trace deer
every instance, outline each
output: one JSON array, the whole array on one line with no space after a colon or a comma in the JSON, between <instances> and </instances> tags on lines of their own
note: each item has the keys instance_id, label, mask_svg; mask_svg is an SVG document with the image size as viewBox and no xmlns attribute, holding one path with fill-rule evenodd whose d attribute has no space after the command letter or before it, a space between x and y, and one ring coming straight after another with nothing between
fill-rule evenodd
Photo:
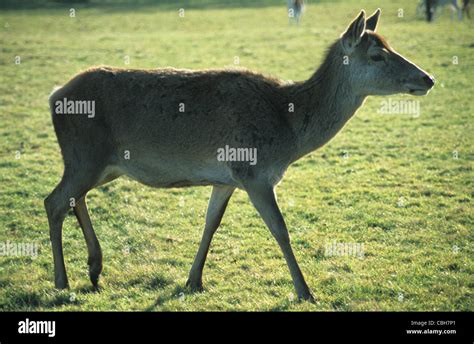
<instances>
[{"instance_id":1,"label":"deer","mask_svg":"<svg viewBox=\"0 0 474 344\"><path fill-rule=\"evenodd\" d=\"M64 171L60 182L44 200L53 255L55 288L69 288L62 247L62 226L68 211L72 208L82 230L87 245L90 282L97 289L102 266L102 252L86 206L86 196L89 191L123 176L155 188L212 186L202 237L186 283L191 292L203 291L202 275L212 238L219 226L231 196L237 188L244 191L281 249L299 300L315 300L306 282L293 251L287 226L278 205L275 189L292 163L323 146L335 136L363 104L367 96L383 96L397 94L426 95L434 85L434 77L395 51L376 30L381 11L377 9L367 20L364 9L329 48L321 65L307 81L288 82L245 69L216 69L196 70L165 68L149 70L93 67L78 74L62 87L53 92L49 99L52 120L64 163ZM217 161L216 151L225 146L255 148L259 155L255 165L244 161ZM63 100L95 101L95 116L59 114L54 105Z\"/></svg>"},{"instance_id":2,"label":"deer","mask_svg":"<svg viewBox=\"0 0 474 344\"><path fill-rule=\"evenodd\" d=\"M297 25L301 24L300 23L301 18L305 9L305 7L304 0L287 0L288 13L290 26L293 21Z\"/></svg>"}]
</instances>

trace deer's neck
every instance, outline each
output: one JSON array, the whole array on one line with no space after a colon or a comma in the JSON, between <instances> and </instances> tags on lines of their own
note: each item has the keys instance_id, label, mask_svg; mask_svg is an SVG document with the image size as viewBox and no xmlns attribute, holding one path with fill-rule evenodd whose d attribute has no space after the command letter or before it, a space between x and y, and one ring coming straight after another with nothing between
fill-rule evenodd
<instances>
[{"instance_id":1,"label":"deer's neck","mask_svg":"<svg viewBox=\"0 0 474 344\"><path fill-rule=\"evenodd\" d=\"M295 160L313 151L328 142L344 125L355 113L366 97L357 94L352 88L350 66L344 64L344 55L340 46L337 42L331 48L322 65L309 80L293 85L290 94L290 102L293 101L294 107L294 113L289 113L293 129L298 138L298 150L295 155Z\"/></svg>"}]
</instances>

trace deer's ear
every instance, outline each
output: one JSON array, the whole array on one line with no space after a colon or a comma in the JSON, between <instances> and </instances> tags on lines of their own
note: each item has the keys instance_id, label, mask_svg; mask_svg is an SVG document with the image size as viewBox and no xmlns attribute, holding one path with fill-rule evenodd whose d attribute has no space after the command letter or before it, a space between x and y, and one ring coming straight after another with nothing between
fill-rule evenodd
<instances>
[{"instance_id":1,"label":"deer's ear","mask_svg":"<svg viewBox=\"0 0 474 344\"><path fill-rule=\"evenodd\" d=\"M366 29L375 32L377 28L377 26L381 12L380 8L378 8L366 21Z\"/></svg>"},{"instance_id":2,"label":"deer's ear","mask_svg":"<svg viewBox=\"0 0 474 344\"><path fill-rule=\"evenodd\" d=\"M360 42L365 30L366 23L365 22L365 12L366 11L362 10L356 19L353 20L341 37L341 42L346 54L350 54L354 49Z\"/></svg>"}]
</instances>

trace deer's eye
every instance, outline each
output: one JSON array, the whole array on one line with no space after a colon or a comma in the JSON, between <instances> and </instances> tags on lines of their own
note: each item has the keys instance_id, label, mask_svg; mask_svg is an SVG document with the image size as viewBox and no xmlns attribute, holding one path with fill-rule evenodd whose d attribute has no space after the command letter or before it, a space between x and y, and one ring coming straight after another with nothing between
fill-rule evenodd
<instances>
[{"instance_id":1,"label":"deer's eye","mask_svg":"<svg viewBox=\"0 0 474 344\"><path fill-rule=\"evenodd\" d=\"M376 62L380 61L384 61L385 60L383 55L378 54L376 55L371 55L370 58L372 61L376 61Z\"/></svg>"}]
</instances>

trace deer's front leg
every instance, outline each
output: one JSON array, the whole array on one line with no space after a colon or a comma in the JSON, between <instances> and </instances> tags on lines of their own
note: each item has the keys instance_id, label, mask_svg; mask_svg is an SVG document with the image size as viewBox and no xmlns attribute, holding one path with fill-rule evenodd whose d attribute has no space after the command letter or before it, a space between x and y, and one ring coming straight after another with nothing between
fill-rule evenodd
<instances>
[{"instance_id":1,"label":"deer's front leg","mask_svg":"<svg viewBox=\"0 0 474 344\"><path fill-rule=\"evenodd\" d=\"M273 186L267 185L260 185L256 184L246 186L246 190L252 202L277 241L283 253L290 271L296 292L299 299L308 300L314 300L314 299L305 281L297 262L291 247L289 236L285 222L277 204Z\"/></svg>"},{"instance_id":2,"label":"deer's front leg","mask_svg":"<svg viewBox=\"0 0 474 344\"><path fill-rule=\"evenodd\" d=\"M205 227L201 242L193 263L186 285L192 289L198 291L202 290L202 273L205 262L212 238L220 223L229 200L235 188L230 186L214 186L212 192L207 210Z\"/></svg>"}]
</instances>

